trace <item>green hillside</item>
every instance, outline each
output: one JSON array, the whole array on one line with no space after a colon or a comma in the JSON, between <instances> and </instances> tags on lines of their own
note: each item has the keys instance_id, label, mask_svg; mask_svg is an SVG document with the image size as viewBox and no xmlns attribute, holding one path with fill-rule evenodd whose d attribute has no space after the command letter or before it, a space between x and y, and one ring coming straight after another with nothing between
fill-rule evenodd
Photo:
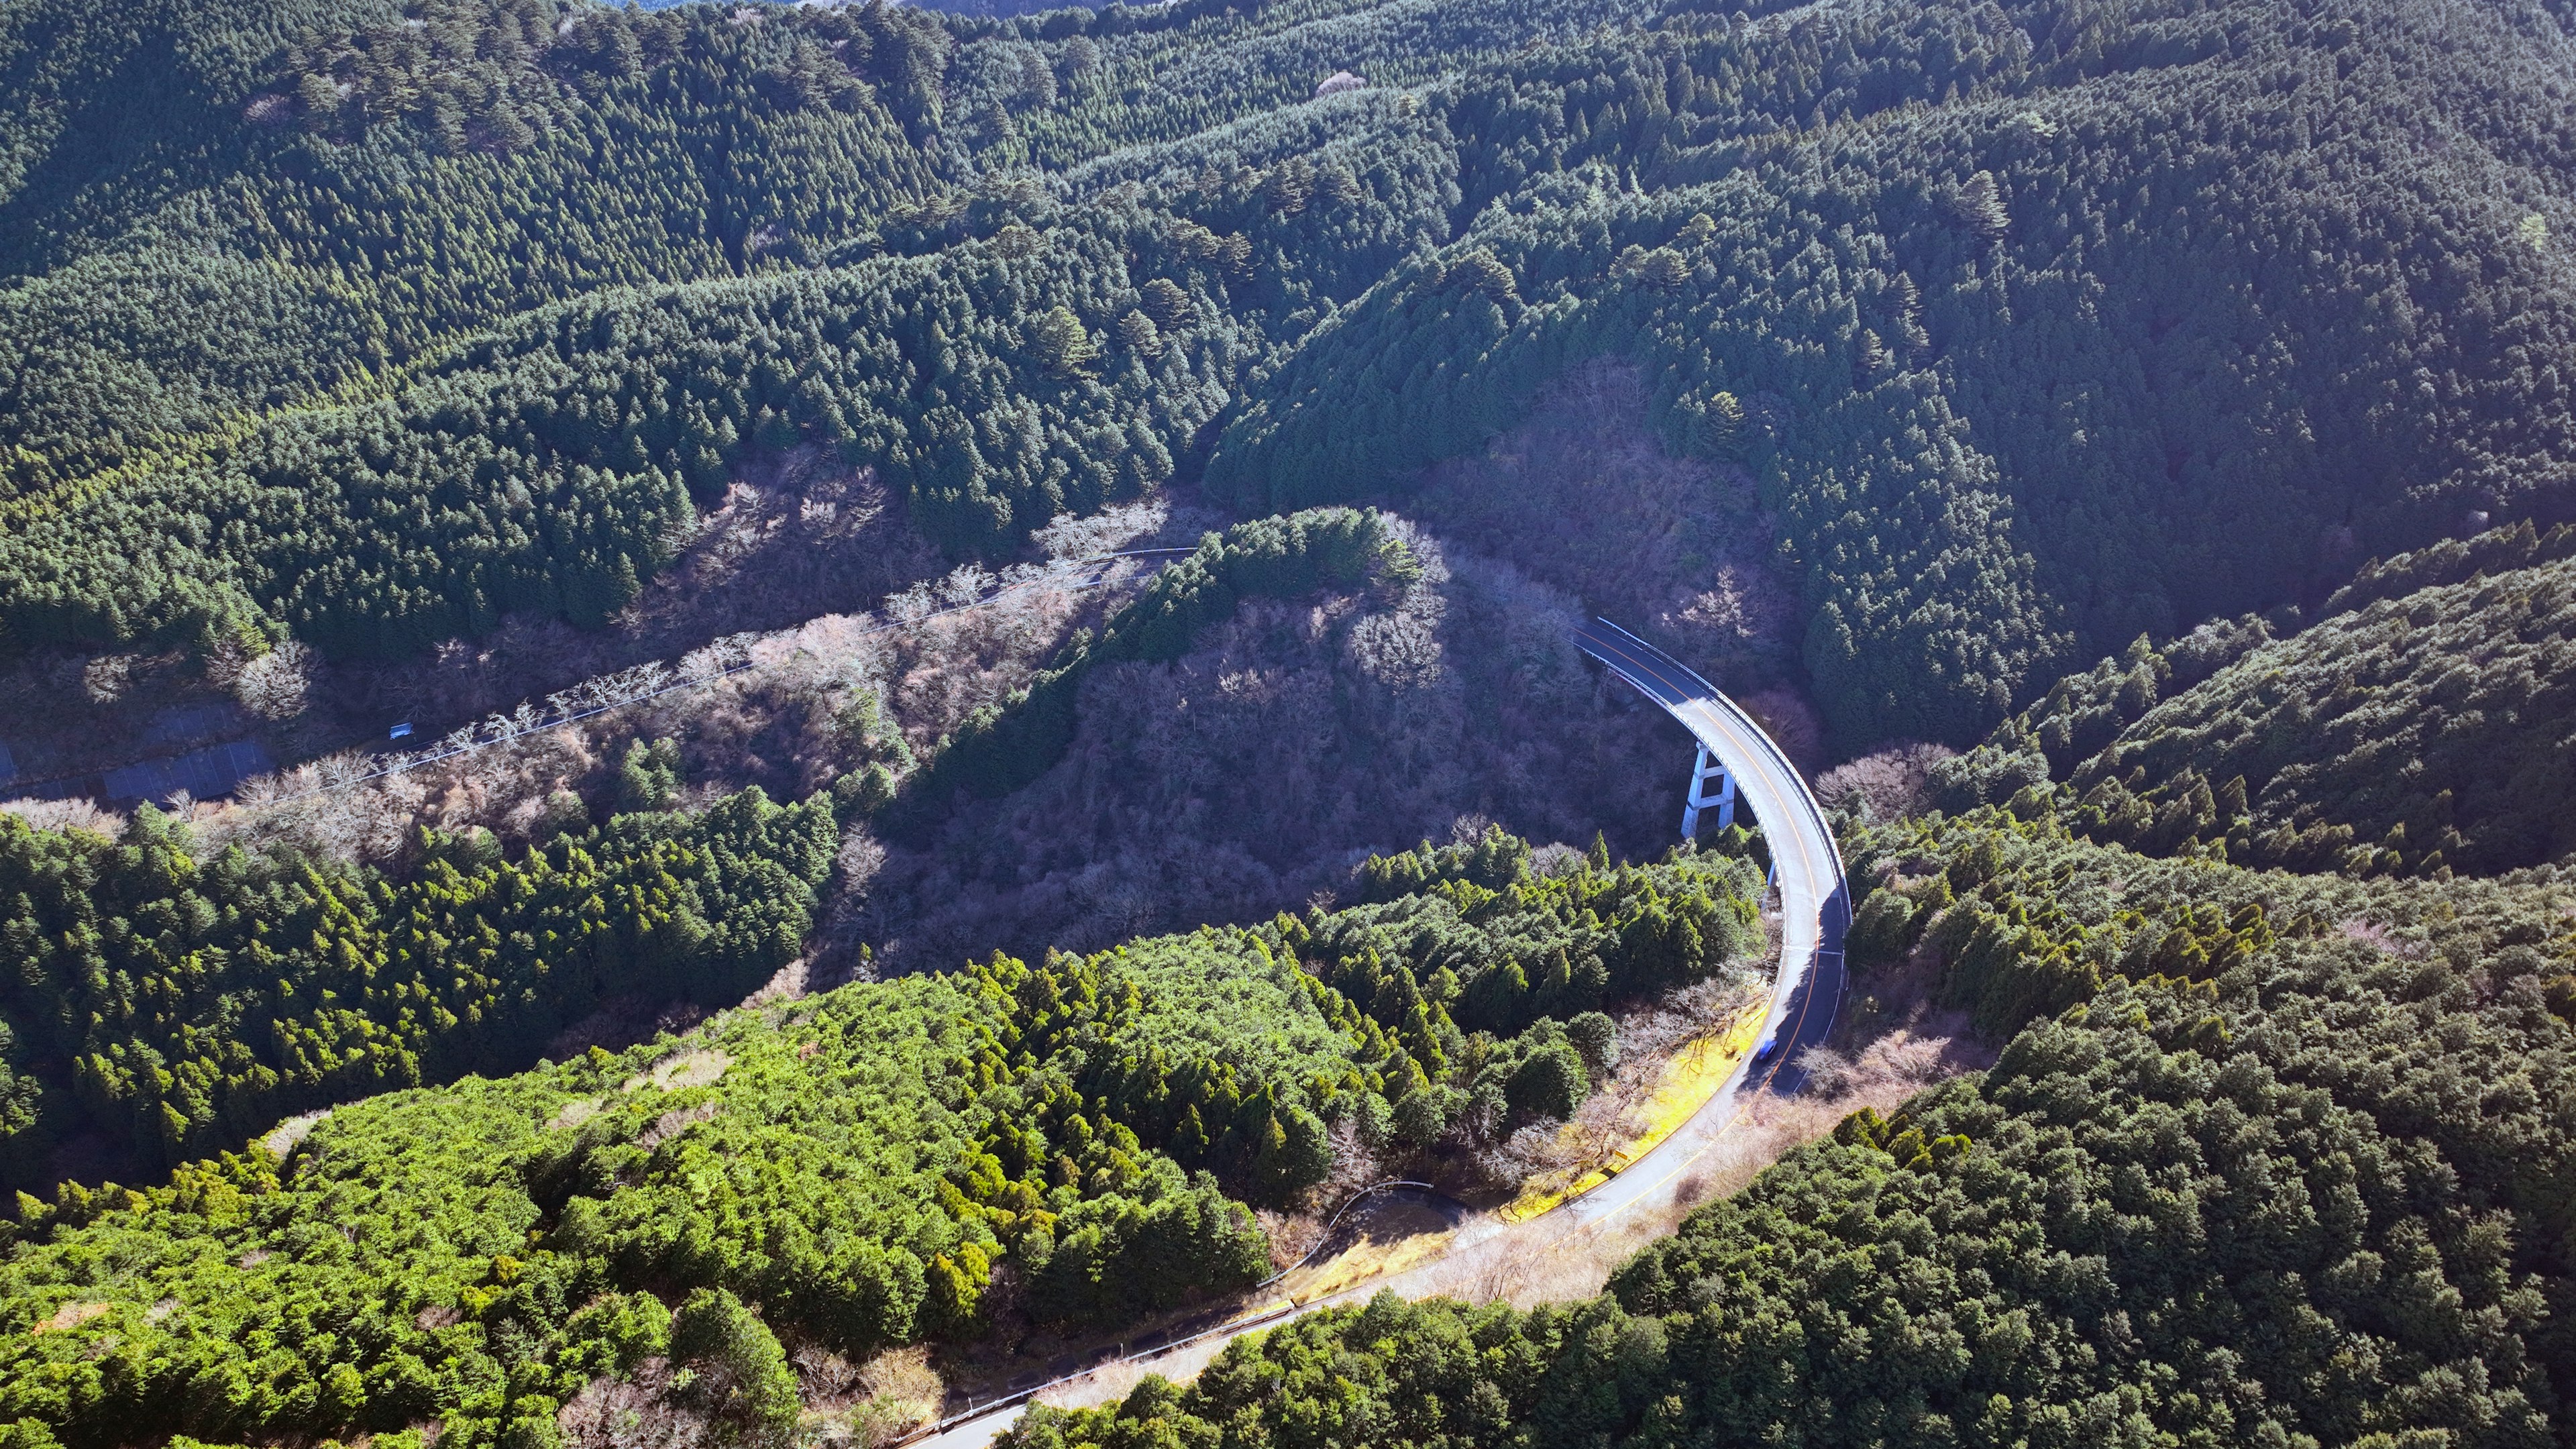
<instances>
[{"instance_id":1,"label":"green hillside","mask_svg":"<svg viewBox=\"0 0 2576 1449\"><path fill-rule=\"evenodd\" d=\"M2495 873L2560 862L2576 845L2569 823L2570 631L2575 628L2576 536L2562 526L2543 537L2526 525L2375 563L2329 600L2322 619L2292 636L2266 642L2262 623L2200 631L2160 652L2141 641L2120 658L2062 682L1978 749L1939 768L1949 806L2013 802L2017 811L2042 808L2040 798L2019 793L2055 778L2054 806L2076 830L2146 852L2212 853L2240 863L2371 874Z\"/></svg>"},{"instance_id":2,"label":"green hillside","mask_svg":"<svg viewBox=\"0 0 2576 1449\"><path fill-rule=\"evenodd\" d=\"M532 166L594 110L656 118L673 66L710 78L688 93L707 124L744 127L726 182L785 213L732 212L713 190L647 207L702 260L551 270L529 259L484 304L431 300L415 320L384 335L455 334L525 308L492 342L423 354L383 398L241 434L140 423L132 436L206 434L181 453L29 506L0 546L0 623L22 644L296 631L336 649L411 649L502 610L595 618L666 561L655 543L749 453L802 437L904 484L928 529L955 549L1003 546L1060 508L1078 512L1187 471L1250 512L1399 490L1412 469L1476 447L1567 365L1606 351L1655 377L1657 416L1674 446L1749 469L1809 611L1803 656L1835 739L1852 749L1893 733L1965 741L2072 661L2325 589L2364 557L2441 537L2467 517L2548 514L2571 453L2550 354L2565 345L2555 80L2570 37L2540 8L1900 5L1746 21L1685 8L1638 12L1295 6L1257 17L1175 11L1150 26L1114 9L1059 21L684 8L563 26L523 75L493 41L478 103L538 134L526 152L470 144L436 166ZM452 95L400 80L503 12L443 12L400 44L356 27L310 36L226 95L347 72L346 113L320 130L240 131L227 173L264 187L316 156L399 144L436 156ZM330 289L362 321L415 314L373 299L452 266L334 255ZM1291 106L1328 66L1421 80ZM73 351L31 349L30 387L106 374ZM656 187L677 167L641 156L588 167L602 185ZM156 264L205 251L127 223L114 248ZM91 467L23 423L14 441L65 478ZM851 137L822 165L759 126ZM503 209L462 195L408 241ZM593 40L643 69L606 79L571 52ZM712 284L691 279L821 264L821 272ZM608 281L688 284L563 301ZM86 308L160 287L83 286Z\"/></svg>"},{"instance_id":3,"label":"green hillside","mask_svg":"<svg viewBox=\"0 0 2576 1449\"><path fill-rule=\"evenodd\" d=\"M1916 935L1942 965L1940 992L2012 1038L1992 1072L1926 1093L1887 1120L1863 1112L1630 1261L1601 1300L1529 1312L1393 1300L1328 1311L1232 1346L1186 1390L1151 1379L1117 1406L1078 1413L1035 1410L1005 1441L1016 1446L1230 1443L1435 1444L2555 1444L2576 1365L2563 1321L2576 1302L2570 1101L2576 1037L2543 1003L2575 1017L2563 888L2295 878L2197 862L2155 862L1994 815L1883 829L1862 842L1865 985Z\"/></svg>"},{"instance_id":4,"label":"green hillside","mask_svg":"<svg viewBox=\"0 0 2576 1449\"><path fill-rule=\"evenodd\" d=\"M557 1032L620 996L733 1004L798 955L837 840L827 802L777 807L753 789L692 817L673 812L618 815L600 830L573 830L511 862L488 830L425 841L418 869L406 878L277 851L255 856L237 847L198 860L187 828L145 808L119 842L80 831L40 831L0 814L0 932L16 968L0 1008L7 1039L8 1113L0 1122L0 1188L50 1188L49 1150L62 1139L97 1132L144 1172L240 1145L284 1116L396 1088L528 1065Z\"/></svg>"},{"instance_id":5,"label":"green hillside","mask_svg":"<svg viewBox=\"0 0 2576 1449\"><path fill-rule=\"evenodd\" d=\"M1609 613L1710 672L1804 769L1831 766L1852 887L1851 996L1817 1061L1933 1049L1946 1080L1750 1107L1759 1132L1816 1137L1635 1254L1596 1298L1526 1310L1380 1299L1235 1342L1196 1383L1024 1419L1016 1446L2060 1446L2527 1449L2576 1444L2576 915L2569 632L2576 623L2576 6L2565 0L1202 0L1076 8L551 0L0 0L0 724L0 993L0 1448L882 1449L889 1382L991 1386L1206 1307L1293 1259L1351 1187L1410 1173L1471 1197L1518 1186L1526 1147L1630 1105L1617 1051L1747 976L1771 940L1755 835L1665 851L1687 738L1575 648L1573 623ZM233 740L287 767L232 802L89 800L79 771ZM389 725L491 746L391 767Z\"/></svg>"},{"instance_id":6,"label":"green hillside","mask_svg":"<svg viewBox=\"0 0 2576 1449\"><path fill-rule=\"evenodd\" d=\"M901 1344L1110 1327L1266 1276L1266 1241L1244 1202L1275 1203L1333 1172L1341 1127L1401 1163L1571 1111L1590 1088L1567 1018L1702 979L1756 945L1754 868L1718 855L1537 876L1524 843L1496 834L1476 845L1370 863L1382 903L1024 963L1000 955L964 970L847 987L803 1002L731 1012L688 1038L348 1104L138 1189L67 1184L47 1202L22 1194L0 1278L0 1418L18 1444L119 1445L145 1433L238 1443L284 1435L417 1437L425 1421L468 1443L550 1441L556 1411L594 1381L617 1382L648 1358L711 1359L691 1411L752 1434L793 1425L797 1400L780 1342L862 1357ZM692 1349L691 1320L722 1309L740 1318L722 1351ZM1572 955L1585 969L1551 982L1546 965Z\"/></svg>"},{"instance_id":7,"label":"green hillside","mask_svg":"<svg viewBox=\"0 0 2576 1449\"><path fill-rule=\"evenodd\" d=\"M0 488L31 495L342 393L374 393L455 337L534 306L603 288L773 270L863 229L889 205L931 186L931 167L904 130L937 87L951 41L915 11L775 12L771 24L731 25L712 6L640 16L538 0L435 3L88 7L31 0L5 18L13 97L0 110L0 245L0 322L21 345L0 375L0 425L9 446Z\"/></svg>"},{"instance_id":8,"label":"green hillside","mask_svg":"<svg viewBox=\"0 0 2576 1449\"><path fill-rule=\"evenodd\" d=\"M1674 443L1744 460L1767 485L1815 612L1805 652L1827 715L1848 748L1887 734L1971 737L2069 659L2297 596L2363 556L2447 530L2465 510L2549 508L2566 445L2544 391L2566 275L2548 238L2547 121L2524 133L2482 98L2567 42L2556 20L2486 18L2454 31L2407 6L2353 6L2307 16L2265 6L2221 13L2118 6L2039 15L1933 6L1814 12L1789 25L1668 24L1651 43L1606 41L1456 85L1448 123L1473 143L1462 185L1477 218L1448 250L1385 281L1230 419L1209 478L1248 504L1278 506L1380 487L1503 426L1544 377L1599 350L1635 356L1657 375ZM2386 117L2439 115L2440 153L2388 146ZM2500 288L2485 304L2450 290L2474 275Z\"/></svg>"}]
</instances>

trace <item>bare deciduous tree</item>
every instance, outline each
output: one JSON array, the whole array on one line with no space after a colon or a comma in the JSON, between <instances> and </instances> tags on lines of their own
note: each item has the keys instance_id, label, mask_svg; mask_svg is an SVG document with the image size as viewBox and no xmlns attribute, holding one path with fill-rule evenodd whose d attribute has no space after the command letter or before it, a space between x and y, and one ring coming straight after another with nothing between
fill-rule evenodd
<instances>
[{"instance_id":1,"label":"bare deciduous tree","mask_svg":"<svg viewBox=\"0 0 2576 1449\"><path fill-rule=\"evenodd\" d=\"M292 718L304 712L320 658L308 645L291 639L242 665L231 681L231 691L238 702L252 714L275 722Z\"/></svg>"}]
</instances>

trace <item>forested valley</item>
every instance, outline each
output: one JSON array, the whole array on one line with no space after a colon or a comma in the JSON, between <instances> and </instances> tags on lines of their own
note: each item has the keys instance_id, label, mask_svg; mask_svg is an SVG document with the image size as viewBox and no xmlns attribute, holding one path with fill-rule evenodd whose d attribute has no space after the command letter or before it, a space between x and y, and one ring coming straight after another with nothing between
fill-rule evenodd
<instances>
[{"instance_id":1,"label":"forested valley","mask_svg":"<svg viewBox=\"0 0 2576 1449\"><path fill-rule=\"evenodd\" d=\"M698 1376L666 1383L691 1416L730 1432L773 1433L797 1424L799 1383L779 1340L850 1361L929 1340L1106 1326L1266 1276L1272 1259L1248 1204L1274 1205L1334 1173L1339 1155L1405 1165L1574 1111L1616 1044L1606 1008L1710 977L1758 946L1759 871L1742 859L1685 852L1651 867L1569 855L1542 874L1526 844L1495 831L1474 844L1367 862L1371 903L1026 962L1008 957L735 1013L685 1040L584 1056L518 1076L395 1092L297 1120L257 1144L181 1165L164 1186L22 1196L2 1312L14 1330L0 1374L0 1408L28 1443L109 1444L176 1433L225 1443L280 1434L422 1436L422 1422L474 1437L553 1442L558 1414L587 1412L647 1360ZM171 853L186 842L166 836L127 849Z\"/></svg>"},{"instance_id":2,"label":"forested valley","mask_svg":"<svg viewBox=\"0 0 2576 1449\"><path fill-rule=\"evenodd\" d=\"M2570 954L2564 884L2300 877L2194 860L2144 858L1990 808L1963 817L1876 827L1861 835L1869 946L1856 991L1914 971L2010 1042L1991 1072L1929 1092L1889 1118L1858 1114L1628 1264L1601 1300L1532 1310L1392 1300L1325 1312L1233 1347L1185 1390L1152 1380L1111 1410L1036 1413L1010 1436L1015 1445L1622 1443L2550 1444L2564 1442L2570 1357L2571 1054L2565 990Z\"/></svg>"},{"instance_id":3,"label":"forested valley","mask_svg":"<svg viewBox=\"0 0 2576 1449\"><path fill-rule=\"evenodd\" d=\"M1575 1141L1634 1133L1660 1071L1759 1015L1782 938L1762 821L1672 844L1690 738L1577 648L1602 614L1717 681L1817 787L1850 875L1849 986L1789 1105L1743 1105L1744 1167L1588 1270L1349 1301L1234 1340L1190 1383L1106 1378L1007 1429L1013 1446L1408 1445L2576 1446L2576 740L2576 402L2574 8L2407 0L1180 0L1147 6L547 0L0 0L0 1194L0 1449L283 1444L410 1449L876 1449L1010 1378L1249 1304L1369 1182L1424 1179L1463 1213L1529 1199Z\"/></svg>"}]
</instances>

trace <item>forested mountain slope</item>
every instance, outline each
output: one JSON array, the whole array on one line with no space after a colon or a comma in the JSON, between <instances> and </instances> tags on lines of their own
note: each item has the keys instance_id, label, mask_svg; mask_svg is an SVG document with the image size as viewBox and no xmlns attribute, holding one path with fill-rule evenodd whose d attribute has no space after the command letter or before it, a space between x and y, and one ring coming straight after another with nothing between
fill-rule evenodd
<instances>
[{"instance_id":1,"label":"forested mountain slope","mask_svg":"<svg viewBox=\"0 0 2576 1449\"><path fill-rule=\"evenodd\" d=\"M58 1177L137 1182L204 1153L236 1148L286 1115L633 1040L657 1014L721 1009L768 985L942 967L993 950L1102 949L1141 933L1258 918L1351 888L1353 857L1502 820L1546 838L1663 844L1670 824L1660 773L1670 726L1587 677L1568 639L1572 602L1491 561L1455 554L1387 515L1325 508L1227 529L1070 638L1016 696L969 711L939 654L879 655L862 630L822 628L764 648L750 697L697 689L361 782L306 770L190 824L148 809L104 834L0 818L0 937L16 967L0 1000L0 1187L46 1192ZM765 773L756 755L785 744L792 769ZM806 798L772 805L751 778ZM923 720L922 698L953 711Z\"/></svg>"},{"instance_id":2,"label":"forested mountain slope","mask_svg":"<svg viewBox=\"0 0 2576 1449\"><path fill-rule=\"evenodd\" d=\"M1090 640L1079 638L1026 689L968 717L877 824L891 850L870 884L865 918L879 959L906 964L1000 943L1095 948L1132 933L1209 919L1253 919L1320 893L1347 894L1352 857L1452 833L1459 821L1497 820L1533 837L1580 841L1599 832L1643 850L1669 838L1669 794L1658 774L1677 733L1620 687L1589 677L1570 637L1577 605L1499 562L1454 549L1389 515L1324 508L1237 526L1168 571Z\"/></svg>"},{"instance_id":3,"label":"forested mountain slope","mask_svg":"<svg viewBox=\"0 0 2576 1449\"><path fill-rule=\"evenodd\" d=\"M1465 448L1509 419L1536 381L1589 352L1616 349L1660 369L1677 440L1746 457L1777 498L1817 616L1806 652L1828 715L1849 745L1887 731L1958 737L2072 653L2282 599L2335 576L2336 560L2450 529L2467 510L2556 510L2568 452L2552 357L2568 321L2565 264L2547 237L2562 138L2554 118L2526 126L2492 106L2495 85L2553 87L2535 68L2567 38L2544 14L2479 19L2401 5L2166 15L2102 9L2047 28L2010 12L1894 7L1822 11L1786 27L1669 29L1649 44L1567 51L1542 74L1461 81L1450 123L1476 142L1466 193L1485 209L1454 248L1373 290L1228 421L1209 478L1249 502L1294 502L1344 491ZM1551 184L1540 178L1593 156L1638 170Z\"/></svg>"},{"instance_id":4,"label":"forested mountain slope","mask_svg":"<svg viewBox=\"0 0 2576 1449\"><path fill-rule=\"evenodd\" d=\"M779 1343L859 1357L893 1345L1111 1327L1266 1275L1267 1245L1245 1202L1276 1203L1333 1172L1337 1154L1368 1151L1402 1164L1567 1114L1616 1044L1599 1010L1704 980L1761 943L1750 862L1687 852L1645 868L1581 860L1540 875L1525 844L1495 833L1472 845L1367 863L1374 904L1022 963L1008 958L731 1014L683 1041L370 1099L237 1154L188 1164L150 1191L65 1186L50 1204L23 1198L0 1283L0 1416L17 1444L111 1445L174 1432L217 1442L365 1432L470 1443L555 1443L558 1413L642 1374L700 1432L774 1434L796 1424L798 1386ZM687 1325L719 1312L739 1321L711 1345Z\"/></svg>"},{"instance_id":5,"label":"forested mountain slope","mask_svg":"<svg viewBox=\"0 0 2576 1449\"><path fill-rule=\"evenodd\" d=\"M849 1418L799 1420L798 1393L881 1351L998 1343L1030 1360L1259 1278L1272 1262L1257 1213L1384 1170L1492 1185L1516 1132L1546 1135L1616 1054L1609 1014L1727 974L1761 948L1756 861L1688 849L1613 865L1607 842L1668 808L1668 723L1585 671L1565 626L1580 610L1634 622L1723 677L1780 689L1833 754L1896 739L1984 745L1930 771L1940 813L1851 822L1855 1020L1925 994L2003 1047L1991 1073L1858 1117L1648 1250L1593 1302L1526 1313L1380 1303L1237 1346L1189 1391L1141 1387L1121 1409L1031 1417L1021 1444L2347 1444L2373 1449L2564 1444L2576 1391L2576 905L2567 836L2565 649L2576 603L2576 14L2563 0L1202 0L1022 16L755 2L613 9L587 0L0 0L0 654L45 688L112 700L121 671L199 670L208 692L292 640L346 667L468 670L478 639L609 623L701 535L865 502L902 570L1022 557L1114 509L1209 521L1195 550L1123 603L1057 608L988 660L879 649L866 607L763 642L775 701L713 689L692 748L765 752L802 804L679 778L682 744L566 734L560 761L457 771L381 819L458 826L345 858L318 833L193 827L140 811L120 834L0 821L0 1449L358 1440L392 1449L865 1441ZM622 997L737 1002L815 962L923 971L785 1000L620 1054L557 1034ZM94 1142L148 1182L56 1182L66 1139ZM749 654L698 628L677 671ZM928 582L878 603L909 628L934 607ZM995 580L962 567L937 597L961 605Z\"/></svg>"},{"instance_id":6,"label":"forested mountain slope","mask_svg":"<svg viewBox=\"0 0 2576 1449\"><path fill-rule=\"evenodd\" d=\"M904 128L929 120L952 40L916 11L775 12L759 25L734 24L710 6L647 17L539 1L448 0L406 11L380 4L93 6L30 0L0 18L12 69L0 129L0 258L0 323L18 345L0 369L1 491L32 495L205 433L238 431L269 410L372 389L446 338L546 302L609 286L736 274L804 260L931 185L931 168Z\"/></svg>"},{"instance_id":7,"label":"forested mountain slope","mask_svg":"<svg viewBox=\"0 0 2576 1449\"><path fill-rule=\"evenodd\" d=\"M2267 643L2259 620L2201 632L2159 653L2141 640L2121 657L2063 681L1977 749L1936 770L1950 808L2009 802L2020 812L2053 807L2084 834L2151 852L2210 852L2238 862L2364 873L2494 873L2561 862L2576 845L2570 830L2571 629L2576 629L2576 531L2560 526L2541 536L2526 525L2379 562L2328 601L2323 617L2302 632Z\"/></svg>"},{"instance_id":8,"label":"forested mountain slope","mask_svg":"<svg viewBox=\"0 0 2576 1449\"><path fill-rule=\"evenodd\" d=\"M525 1067L557 1032L619 996L733 1005L799 954L838 841L828 801L778 807L752 789L696 816L646 810L614 817L601 831L569 830L512 862L488 830L429 840L407 879L282 852L255 856L238 848L198 860L185 828L145 807L118 843L81 831L34 831L12 815L0 820L0 927L16 970L0 1003L9 1107L0 1125L0 1187L50 1189L48 1149L88 1131L145 1175L245 1142L286 1116L397 1088Z\"/></svg>"},{"instance_id":9,"label":"forested mountain slope","mask_svg":"<svg viewBox=\"0 0 2576 1449\"><path fill-rule=\"evenodd\" d=\"M1565 42L1574 11L1291 8L1257 21L1186 9L1141 26L1119 10L1009 23L768 9L578 18L514 71L512 41L478 94L555 145L594 104L739 128L735 185L793 210L774 217L674 193L719 272L835 261L817 273L577 301L452 355L408 388L20 505L0 551L0 623L19 644L309 632L335 649L405 649L519 607L592 618L665 561L656 541L753 449L813 439L896 478L951 548L1003 547L1050 515L1190 470L1206 438L1209 487L1250 511L1380 493L1507 426L1548 378L1603 352L1644 364L1670 442L1751 471L1811 612L1804 659L1837 742L1851 749L1892 733L1972 739L2073 658L2330 588L2355 561L2501 515L2555 516L2575 443L2554 357L2569 335L2563 16L2535 5L2459 9L2336 0L2313 7L1847 5L1746 22L1676 6ZM533 22L482 10L317 35L292 57L302 75L347 75L343 114L280 148L436 147L452 94L373 79L452 28ZM1287 77L1375 48L1436 83L1293 104ZM611 276L528 265L514 307L603 281L689 273L657 262ZM468 105L464 151L421 167L516 168L535 155L481 142ZM18 391L104 372L45 346ZM668 168L593 149L589 170L653 187ZM823 164L759 127L805 127L859 161ZM309 120L301 81L269 72L275 115ZM527 371L541 351L593 381L563 420L568 378ZM319 171L263 154L239 173L268 185ZM131 254L167 260L200 251L136 240ZM457 222L493 208L461 198L435 207ZM658 102L678 65L708 79ZM1024 160L1071 170L995 179ZM14 446L59 453L26 423Z\"/></svg>"},{"instance_id":10,"label":"forested mountain slope","mask_svg":"<svg viewBox=\"0 0 2576 1449\"><path fill-rule=\"evenodd\" d=\"M2561 887L2298 878L2200 862L2152 861L1990 812L1975 819L1874 831L1855 858L1870 883L1853 949L1863 989L1913 948L1930 955L1945 997L2014 1037L1991 1073L1925 1094L1889 1120L1859 1114L1633 1260L1602 1300L1523 1313L1438 1303L1332 1310L1232 1347L1186 1390L1152 1380L1111 1410L1033 1413L1008 1439L1017 1446L1285 1443L1385 1446L1437 1443L1919 1445L1971 1443L2543 1445L2562 1442L2576 1361L2571 1174L2576 1174L2576 1038L2563 1018L2575 952Z\"/></svg>"},{"instance_id":11,"label":"forested mountain slope","mask_svg":"<svg viewBox=\"0 0 2576 1449\"><path fill-rule=\"evenodd\" d=\"M297 406L381 390L451 340L514 314L602 288L768 273L868 251L886 211L1026 160L1020 122L1065 132L1042 149L1057 164L1304 99L1314 84L1293 52L1332 52L1415 81L1541 35L1567 36L1613 13L1592 0L1533 15L1450 4L1460 15L1426 35L1420 6L1323 6L1251 16L1204 4L1047 23L1057 53L910 7L677 6L646 15L556 0L484 0L97 7L29 0L0 17L0 54L12 67L0 110L0 284L0 321L23 346L0 372L0 495L36 493Z\"/></svg>"}]
</instances>

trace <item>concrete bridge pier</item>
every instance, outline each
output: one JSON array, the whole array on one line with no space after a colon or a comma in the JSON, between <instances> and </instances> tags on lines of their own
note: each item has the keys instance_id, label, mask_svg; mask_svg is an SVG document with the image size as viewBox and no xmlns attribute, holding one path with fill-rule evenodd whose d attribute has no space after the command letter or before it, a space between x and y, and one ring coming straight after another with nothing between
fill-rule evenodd
<instances>
[{"instance_id":1,"label":"concrete bridge pier","mask_svg":"<svg viewBox=\"0 0 2576 1449\"><path fill-rule=\"evenodd\" d=\"M1686 840L1695 840L1701 811L1714 805L1717 811L1717 829L1724 830L1732 825L1736 798L1736 783L1721 761L1714 760L1706 744L1701 742L1698 747L1681 827L1681 836ZM1713 776L1718 782L1717 794L1707 794L1707 783Z\"/></svg>"}]
</instances>

